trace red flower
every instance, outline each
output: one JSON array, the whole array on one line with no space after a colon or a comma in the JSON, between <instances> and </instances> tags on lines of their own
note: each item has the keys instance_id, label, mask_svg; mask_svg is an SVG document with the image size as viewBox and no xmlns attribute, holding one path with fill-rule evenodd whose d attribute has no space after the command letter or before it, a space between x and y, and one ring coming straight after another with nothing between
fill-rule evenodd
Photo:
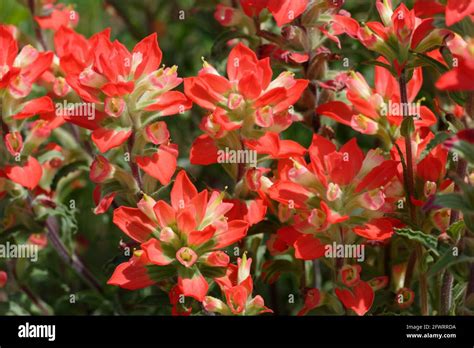
<instances>
[{"instance_id":1,"label":"red flower","mask_svg":"<svg viewBox=\"0 0 474 348\"><path fill-rule=\"evenodd\" d=\"M225 214L232 208L233 204L223 202L223 196L217 192L212 192L208 198L208 191L198 192L183 170L178 174L171 192L171 205L163 201L156 202L146 195L138 205L138 208L120 207L114 211L114 223L125 233L133 239L139 242L144 253L148 271L142 265L143 271L153 279L168 278L177 276L177 283L182 294L202 301L208 290L207 277L213 278L226 264L219 250L236 242L245 236L249 225L243 220L226 221ZM109 283L122 286L121 276L123 270L133 266L128 262L126 268L122 266L119 273L112 276ZM141 285L150 285L144 281Z\"/></svg>"},{"instance_id":2,"label":"red flower","mask_svg":"<svg viewBox=\"0 0 474 348\"><path fill-rule=\"evenodd\" d=\"M266 313L272 313L272 310L264 306L263 298L259 295L252 298L253 286L253 282L250 273L250 268L252 259L247 259L245 253L243 258L238 260L238 266L233 265L229 265L225 276L220 278L215 279L225 297L226 302L210 296L206 296L203 302L203 305L206 311L218 313L225 315L256 315Z\"/></svg>"},{"instance_id":3,"label":"red flower","mask_svg":"<svg viewBox=\"0 0 474 348\"><path fill-rule=\"evenodd\" d=\"M0 288L6 287L5 286L7 282L8 278L8 277L7 273L3 271L0 271Z\"/></svg>"},{"instance_id":4,"label":"red flower","mask_svg":"<svg viewBox=\"0 0 474 348\"><path fill-rule=\"evenodd\" d=\"M370 309L373 303L374 299L374 292L372 288L368 283L360 280L357 284L350 289L342 289L336 288L335 291L336 295L346 308L353 310L357 315L362 316L367 313Z\"/></svg>"},{"instance_id":5,"label":"red flower","mask_svg":"<svg viewBox=\"0 0 474 348\"><path fill-rule=\"evenodd\" d=\"M258 139L264 131L278 133L290 126L294 118L289 109L300 97L309 81L294 78L291 72L282 72L279 77L272 81L272 71L268 57L260 61L252 50L240 43L230 52L227 64L227 71L228 79L222 76L211 66L206 62L197 77L185 79L185 94L199 105L212 112L201 121L201 129L208 135L199 137L194 143L191 150L191 161L195 164L208 164L216 162L218 149L228 148L235 150L240 149L241 143L235 141L234 133L245 139Z\"/></svg>"},{"instance_id":6,"label":"red flower","mask_svg":"<svg viewBox=\"0 0 474 348\"><path fill-rule=\"evenodd\" d=\"M246 15L251 17L258 16L263 9L266 8L271 12L276 21L278 26L282 26L291 22L303 13L309 1L307 0L240 0L240 3Z\"/></svg>"},{"instance_id":7,"label":"red flower","mask_svg":"<svg viewBox=\"0 0 474 348\"><path fill-rule=\"evenodd\" d=\"M110 29L94 35L88 40L67 27L61 27L55 34L55 44L60 61L60 65L66 76L66 81L79 96L86 102L103 106L106 118L97 110L98 118L86 124L82 117L67 117L68 121L93 130L92 138L102 153L125 143L132 131L131 125L140 128L145 127L152 120L161 117L183 112L191 107L191 101L181 92L171 90L179 85L183 80L177 76L177 67L165 68L160 68L162 53L157 43L156 34L152 34L138 43L130 53L119 41L110 42ZM104 127L107 119L107 128ZM144 129L140 130L145 133Z\"/></svg>"},{"instance_id":8,"label":"red flower","mask_svg":"<svg viewBox=\"0 0 474 348\"><path fill-rule=\"evenodd\" d=\"M298 312L297 316L303 316L307 314L310 311L320 305L321 297L320 291L316 288L312 288L312 289L307 290L305 297L304 305L302 309Z\"/></svg>"},{"instance_id":9,"label":"red flower","mask_svg":"<svg viewBox=\"0 0 474 348\"><path fill-rule=\"evenodd\" d=\"M153 177L159 181L163 186L169 183L176 169L177 165L177 158L178 154L177 150L177 146L169 146L161 145L157 150L152 156L138 156L135 158L136 162L141 169L149 175Z\"/></svg>"},{"instance_id":10,"label":"red flower","mask_svg":"<svg viewBox=\"0 0 474 348\"><path fill-rule=\"evenodd\" d=\"M414 8L416 15L420 17L430 17L435 15L441 13L445 12L446 21L446 25L450 26L460 21L465 17L474 15L474 5L472 1L468 0L447 0L447 4L445 6L436 0L417 0L415 3Z\"/></svg>"},{"instance_id":11,"label":"red flower","mask_svg":"<svg viewBox=\"0 0 474 348\"><path fill-rule=\"evenodd\" d=\"M472 81L474 77L474 41L465 42L460 36L455 36L452 40L448 41L448 45L457 63L451 70L441 76L436 83L436 87L442 90L455 91L463 90L466 91L473 91L474 89Z\"/></svg>"},{"instance_id":12,"label":"red flower","mask_svg":"<svg viewBox=\"0 0 474 348\"><path fill-rule=\"evenodd\" d=\"M9 179L21 185L30 190L32 190L37 187L41 179L43 171L41 165L35 158L30 156L27 161L23 166L7 166L5 169L5 173Z\"/></svg>"},{"instance_id":13,"label":"red flower","mask_svg":"<svg viewBox=\"0 0 474 348\"><path fill-rule=\"evenodd\" d=\"M39 78L51 65L53 58L53 52L40 52L30 45L25 46L18 55L18 45L9 27L0 24L0 47L2 47L2 51L0 54L0 89L8 89L10 95L17 99L23 98L29 94L33 85Z\"/></svg>"}]
</instances>

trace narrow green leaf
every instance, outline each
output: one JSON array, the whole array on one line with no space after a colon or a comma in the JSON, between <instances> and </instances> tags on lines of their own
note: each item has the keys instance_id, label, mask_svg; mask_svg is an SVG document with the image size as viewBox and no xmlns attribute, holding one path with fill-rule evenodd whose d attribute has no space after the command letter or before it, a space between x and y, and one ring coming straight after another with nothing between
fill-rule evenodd
<instances>
[{"instance_id":1,"label":"narrow green leaf","mask_svg":"<svg viewBox=\"0 0 474 348\"><path fill-rule=\"evenodd\" d=\"M437 262L434 263L427 273L428 278L434 275L452 265L463 262L470 262L474 261L474 257L465 255L459 255L455 256L452 248L448 248L448 250L439 258Z\"/></svg>"},{"instance_id":2,"label":"narrow green leaf","mask_svg":"<svg viewBox=\"0 0 474 348\"><path fill-rule=\"evenodd\" d=\"M396 233L399 235L418 242L431 250L437 255L439 255L437 248L437 238L434 236L425 233L421 231L415 231L409 228L395 228Z\"/></svg>"}]
</instances>

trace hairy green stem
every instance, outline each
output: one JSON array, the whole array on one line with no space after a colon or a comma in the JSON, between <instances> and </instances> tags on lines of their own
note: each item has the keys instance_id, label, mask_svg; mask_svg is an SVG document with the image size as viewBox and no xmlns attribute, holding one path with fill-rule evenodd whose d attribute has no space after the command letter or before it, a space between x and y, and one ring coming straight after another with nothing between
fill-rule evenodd
<instances>
[{"instance_id":1,"label":"hairy green stem","mask_svg":"<svg viewBox=\"0 0 474 348\"><path fill-rule=\"evenodd\" d=\"M410 222L416 226L417 224L417 217L416 208L411 199L412 197L416 198L416 195L414 187L414 179L413 156L411 142L411 133L405 134L406 169L404 173L404 177L407 194L407 206L408 204ZM419 277L421 315L428 315L428 291L426 274L421 271L421 262L423 262L423 255L424 251L421 245L417 244L414 255L411 255L416 259L408 266L413 267L418 263L420 268ZM402 117L412 117L412 115L406 115L405 113L407 109L408 102L407 89L406 72L404 68L399 77L399 81L400 97L402 105ZM413 270L408 269L407 273L413 274ZM407 276L405 281L409 280Z\"/></svg>"}]
</instances>

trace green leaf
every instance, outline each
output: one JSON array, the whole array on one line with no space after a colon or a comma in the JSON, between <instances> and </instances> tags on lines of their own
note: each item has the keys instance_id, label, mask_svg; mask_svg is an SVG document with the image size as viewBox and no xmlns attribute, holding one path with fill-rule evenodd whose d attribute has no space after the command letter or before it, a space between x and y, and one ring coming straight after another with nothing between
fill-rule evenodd
<instances>
[{"instance_id":1,"label":"green leaf","mask_svg":"<svg viewBox=\"0 0 474 348\"><path fill-rule=\"evenodd\" d=\"M443 207L454 209L462 211L469 211L471 208L462 195L458 193L448 193L450 194L445 194L437 195L434 200L433 204L442 206Z\"/></svg>"},{"instance_id":2,"label":"green leaf","mask_svg":"<svg viewBox=\"0 0 474 348\"><path fill-rule=\"evenodd\" d=\"M425 233L421 231L415 231L409 228L395 228L396 233L401 236L405 237L411 240L416 241L420 243L426 247L431 250L437 255L439 255L437 248L437 238L434 236Z\"/></svg>"},{"instance_id":3,"label":"green leaf","mask_svg":"<svg viewBox=\"0 0 474 348\"><path fill-rule=\"evenodd\" d=\"M268 266L263 270L264 274L263 280L267 282L272 279L272 277L279 273L286 272L294 273L299 276L301 272L301 267L294 263L288 260L278 259L279 260L274 260L270 262Z\"/></svg>"},{"instance_id":4,"label":"green leaf","mask_svg":"<svg viewBox=\"0 0 474 348\"><path fill-rule=\"evenodd\" d=\"M429 66L436 70L441 74L442 74L448 71L447 67L436 60L424 54L419 53L415 53L415 55L418 59L420 61L421 65L428 66Z\"/></svg>"},{"instance_id":5,"label":"green leaf","mask_svg":"<svg viewBox=\"0 0 474 348\"><path fill-rule=\"evenodd\" d=\"M213 60L219 60L227 54L228 50L227 41L238 38L245 38L251 40L249 36L238 31L233 30L229 30L222 33L216 38L211 50L211 56Z\"/></svg>"},{"instance_id":6,"label":"green leaf","mask_svg":"<svg viewBox=\"0 0 474 348\"><path fill-rule=\"evenodd\" d=\"M371 60L367 62L362 62L362 64L367 65L374 65L378 66L383 67L388 70L388 71L392 73L392 75L396 76L396 73L390 65L386 64L376 60Z\"/></svg>"},{"instance_id":7,"label":"green leaf","mask_svg":"<svg viewBox=\"0 0 474 348\"><path fill-rule=\"evenodd\" d=\"M70 163L60 169L55 175L51 184L51 191L55 191L58 184L60 180L64 177L77 170L81 169L88 170L87 162L83 161L78 161L76 162Z\"/></svg>"},{"instance_id":8,"label":"green leaf","mask_svg":"<svg viewBox=\"0 0 474 348\"><path fill-rule=\"evenodd\" d=\"M454 143L453 148L461 153L461 154L469 163L474 164L474 145L465 141L459 141Z\"/></svg>"},{"instance_id":9,"label":"green leaf","mask_svg":"<svg viewBox=\"0 0 474 348\"><path fill-rule=\"evenodd\" d=\"M430 277L434 275L452 265L463 262L470 262L474 261L474 256L460 255L455 256L452 248L448 248L446 251L427 272L427 276Z\"/></svg>"},{"instance_id":10,"label":"green leaf","mask_svg":"<svg viewBox=\"0 0 474 348\"><path fill-rule=\"evenodd\" d=\"M462 231L465 229L466 225L464 221L463 220L459 220L450 225L447 230L447 234L452 237L454 241L458 241L461 235L462 235Z\"/></svg>"}]
</instances>

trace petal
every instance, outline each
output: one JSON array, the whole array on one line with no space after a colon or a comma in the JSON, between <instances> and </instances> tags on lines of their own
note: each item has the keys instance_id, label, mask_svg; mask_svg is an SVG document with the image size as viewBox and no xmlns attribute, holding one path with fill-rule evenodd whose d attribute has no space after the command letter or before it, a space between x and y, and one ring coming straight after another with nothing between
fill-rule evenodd
<instances>
[{"instance_id":1,"label":"petal","mask_svg":"<svg viewBox=\"0 0 474 348\"><path fill-rule=\"evenodd\" d=\"M172 205L175 210L181 209L191 201L197 194L197 190L188 177L185 171L180 171L176 177L175 182L171 191L171 199Z\"/></svg>"},{"instance_id":2,"label":"petal","mask_svg":"<svg viewBox=\"0 0 474 348\"><path fill-rule=\"evenodd\" d=\"M104 153L108 151L113 148L120 146L131 136L132 132L131 130L116 130L103 128L99 128L92 131L91 138L96 146L98 147L100 152Z\"/></svg>"},{"instance_id":3,"label":"petal","mask_svg":"<svg viewBox=\"0 0 474 348\"><path fill-rule=\"evenodd\" d=\"M392 179L397 173L398 161L391 160L387 160L370 171L357 186L355 192L357 193L363 190L367 190L369 191L380 187L384 185Z\"/></svg>"},{"instance_id":4,"label":"petal","mask_svg":"<svg viewBox=\"0 0 474 348\"><path fill-rule=\"evenodd\" d=\"M46 96L45 96L31 100L24 104L23 108L21 112L13 116L14 119L23 119L32 117L36 115L39 115L54 112L55 108L53 102L50 97Z\"/></svg>"},{"instance_id":5,"label":"petal","mask_svg":"<svg viewBox=\"0 0 474 348\"><path fill-rule=\"evenodd\" d=\"M5 173L9 179L31 190L35 188L39 183L41 179L43 172L42 166L40 164L35 158L30 156L24 166L7 166L5 169Z\"/></svg>"},{"instance_id":6,"label":"petal","mask_svg":"<svg viewBox=\"0 0 474 348\"><path fill-rule=\"evenodd\" d=\"M166 185L170 182L173 175L176 169L177 165L177 160L175 156L167 151L162 150L158 149L152 156L136 156L135 159L138 166L149 175L158 180L162 185Z\"/></svg>"},{"instance_id":7,"label":"petal","mask_svg":"<svg viewBox=\"0 0 474 348\"><path fill-rule=\"evenodd\" d=\"M346 125L351 127L351 121L353 113L350 107L346 104L342 102L338 101L335 101L327 103L321 105L316 108L317 113L333 119L338 122Z\"/></svg>"},{"instance_id":8,"label":"petal","mask_svg":"<svg viewBox=\"0 0 474 348\"><path fill-rule=\"evenodd\" d=\"M151 238L140 246L145 253L150 262L157 265L164 266L169 264L174 260L164 254L160 241L154 238Z\"/></svg>"},{"instance_id":9,"label":"petal","mask_svg":"<svg viewBox=\"0 0 474 348\"><path fill-rule=\"evenodd\" d=\"M161 228L163 228L171 225L175 223L176 219L175 214L175 210L169 204L164 201L158 201L153 208L155 214L159 224Z\"/></svg>"},{"instance_id":10,"label":"petal","mask_svg":"<svg viewBox=\"0 0 474 348\"><path fill-rule=\"evenodd\" d=\"M308 0L271 0L268 4L268 8L273 15L276 21L278 26L282 26L286 24L291 22L303 13L308 3Z\"/></svg>"},{"instance_id":11,"label":"petal","mask_svg":"<svg viewBox=\"0 0 474 348\"><path fill-rule=\"evenodd\" d=\"M227 74L230 81L238 80L241 76L243 71L247 68L252 65L257 65L258 61L256 54L249 48L242 43L238 43L231 51L228 58L227 65Z\"/></svg>"},{"instance_id":12,"label":"petal","mask_svg":"<svg viewBox=\"0 0 474 348\"><path fill-rule=\"evenodd\" d=\"M377 218L370 221L361 227L356 227L352 230L357 234L369 240L379 241L383 241L389 238L393 235L393 229L394 225L392 223L394 219L386 218Z\"/></svg>"},{"instance_id":13,"label":"petal","mask_svg":"<svg viewBox=\"0 0 474 348\"><path fill-rule=\"evenodd\" d=\"M121 230L131 238L135 240L142 243L148 240L151 234L155 231L155 227L152 221L143 213L137 208L134 208L122 206L114 210L113 219L114 224L118 226Z\"/></svg>"},{"instance_id":14,"label":"petal","mask_svg":"<svg viewBox=\"0 0 474 348\"><path fill-rule=\"evenodd\" d=\"M321 243L319 239L310 234L304 234L298 238L294 244L295 252L295 258L299 259L310 260L316 259L322 257L325 253L325 245Z\"/></svg>"},{"instance_id":15,"label":"petal","mask_svg":"<svg viewBox=\"0 0 474 348\"><path fill-rule=\"evenodd\" d=\"M311 192L306 189L302 186L292 182L286 181L280 181L275 184L269 189L268 193L272 199L284 204L288 205L293 203L295 208L302 208L306 206L306 201L311 197Z\"/></svg>"},{"instance_id":16,"label":"petal","mask_svg":"<svg viewBox=\"0 0 474 348\"><path fill-rule=\"evenodd\" d=\"M105 213L109 208L113 201L117 193L115 192L113 192L106 195L102 198L101 198L99 203L97 205L94 210L94 214L97 215Z\"/></svg>"},{"instance_id":17,"label":"petal","mask_svg":"<svg viewBox=\"0 0 474 348\"><path fill-rule=\"evenodd\" d=\"M194 274L190 275L184 275L180 274L178 277L178 285L183 295L188 297L192 297L198 301L202 302L207 294L209 286L207 282L201 273L197 270Z\"/></svg>"},{"instance_id":18,"label":"petal","mask_svg":"<svg viewBox=\"0 0 474 348\"><path fill-rule=\"evenodd\" d=\"M132 259L117 266L114 272L111 277L106 284L119 286L122 288L130 290L135 290L144 288L153 285L155 282L148 276L144 261L140 258L132 257Z\"/></svg>"},{"instance_id":19,"label":"petal","mask_svg":"<svg viewBox=\"0 0 474 348\"><path fill-rule=\"evenodd\" d=\"M458 22L464 18L464 17L474 13L474 2L470 0L448 0L446 8L446 26L450 26Z\"/></svg>"},{"instance_id":20,"label":"petal","mask_svg":"<svg viewBox=\"0 0 474 348\"><path fill-rule=\"evenodd\" d=\"M367 282L361 281L356 285L352 289L352 293L350 290L344 289L343 290L336 288L335 292L337 296L341 301L345 307L353 310L357 315L362 316L368 312L371 307L373 303L375 294L371 286Z\"/></svg>"},{"instance_id":21,"label":"petal","mask_svg":"<svg viewBox=\"0 0 474 348\"><path fill-rule=\"evenodd\" d=\"M206 134L201 134L193 143L190 152L190 160L191 164L198 165L207 165L217 163L218 157L218 149L214 141L211 137Z\"/></svg>"},{"instance_id":22,"label":"petal","mask_svg":"<svg viewBox=\"0 0 474 348\"><path fill-rule=\"evenodd\" d=\"M203 244L210 240L214 235L216 231L215 227L211 225L210 225L201 231L195 231L191 232L188 236L188 244L192 246L198 246Z\"/></svg>"},{"instance_id":23,"label":"petal","mask_svg":"<svg viewBox=\"0 0 474 348\"><path fill-rule=\"evenodd\" d=\"M222 230L217 232L214 236L216 243L215 249L226 247L240 240L246 236L249 226L248 222L241 220L234 220L227 223L227 229Z\"/></svg>"},{"instance_id":24,"label":"petal","mask_svg":"<svg viewBox=\"0 0 474 348\"><path fill-rule=\"evenodd\" d=\"M145 110L150 111L160 111L160 116L166 116L181 113L191 108L192 106L192 101L189 99L182 93L178 91L169 91L159 96L156 102L146 107Z\"/></svg>"},{"instance_id":25,"label":"petal","mask_svg":"<svg viewBox=\"0 0 474 348\"><path fill-rule=\"evenodd\" d=\"M162 58L162 52L158 44L157 38L157 34L153 33L142 40L133 48L132 54L141 54L142 61L137 67L135 71L134 78L137 79L144 74L148 74L158 69L160 65Z\"/></svg>"}]
</instances>

